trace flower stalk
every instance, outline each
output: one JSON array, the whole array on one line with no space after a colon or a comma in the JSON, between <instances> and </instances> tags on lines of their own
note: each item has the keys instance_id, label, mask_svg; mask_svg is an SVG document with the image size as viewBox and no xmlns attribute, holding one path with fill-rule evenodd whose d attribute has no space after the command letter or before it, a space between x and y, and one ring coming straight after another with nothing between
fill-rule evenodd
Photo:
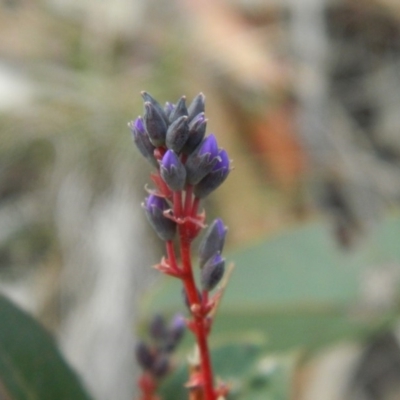
<instances>
[{"instance_id":1,"label":"flower stalk","mask_svg":"<svg viewBox=\"0 0 400 400\"><path fill-rule=\"evenodd\" d=\"M208 337L212 327L215 307L221 295L219 288L214 292L223 276L225 268L225 261L221 255L227 230L220 219L215 220L208 229L200 246L199 254L201 282L196 283L192 259L192 242L205 227L205 212L199 212L201 201L223 183L230 171L230 163L226 150L220 149L214 135L205 135L207 121L204 114L204 95L199 94L187 108L184 96L180 98L176 105L167 102L164 108L148 93L143 92L144 104L144 116L129 124L135 144L142 155L157 169L151 177L156 189L148 190L150 194L146 199L143 205L147 218L158 236L165 242L166 256L154 267L164 273L182 281L185 299L190 315L186 320L186 324L195 337L200 356L200 369L195 378L191 376L189 382L192 386L194 380L204 400L215 400L221 395L226 394L226 387L216 387L208 342ZM139 386L153 388L146 379Z\"/></svg>"}]
</instances>

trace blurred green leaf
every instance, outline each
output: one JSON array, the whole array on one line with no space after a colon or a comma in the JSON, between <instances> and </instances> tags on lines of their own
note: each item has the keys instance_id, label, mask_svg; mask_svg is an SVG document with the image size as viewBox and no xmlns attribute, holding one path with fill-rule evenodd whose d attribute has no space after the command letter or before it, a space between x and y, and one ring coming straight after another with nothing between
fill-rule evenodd
<instances>
[{"instance_id":1,"label":"blurred green leaf","mask_svg":"<svg viewBox=\"0 0 400 400\"><path fill-rule=\"evenodd\" d=\"M52 338L34 319L14 305L4 297L0 295L0 399L5 400L88 400L91 399L85 392L78 378L63 359Z\"/></svg>"},{"instance_id":2,"label":"blurred green leaf","mask_svg":"<svg viewBox=\"0 0 400 400\"><path fill-rule=\"evenodd\" d=\"M212 337L213 343L221 343L248 336L256 336L267 342L269 349L273 351L284 351L303 346L314 349L340 339L365 336L393 322L397 314L395 307L375 313L366 306L364 290L362 286L367 270L379 270L383 266L400 264L400 219L389 219L376 228L355 250L343 251L337 246L327 228L319 223L298 228L273 238L268 238L244 249L226 255L227 261L234 261L235 267L214 325ZM145 308L146 315L162 310L171 313L182 308L180 283L172 279L166 279L158 290L151 293ZM395 298L393 304L397 303Z\"/></svg>"}]
</instances>

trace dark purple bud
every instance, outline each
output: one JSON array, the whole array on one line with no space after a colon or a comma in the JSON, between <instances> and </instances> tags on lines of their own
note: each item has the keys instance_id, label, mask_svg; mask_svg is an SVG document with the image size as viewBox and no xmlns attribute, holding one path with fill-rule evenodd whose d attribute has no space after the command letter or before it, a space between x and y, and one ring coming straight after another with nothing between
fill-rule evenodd
<instances>
[{"instance_id":1,"label":"dark purple bud","mask_svg":"<svg viewBox=\"0 0 400 400\"><path fill-rule=\"evenodd\" d=\"M214 220L212 224L208 228L199 246L199 264L201 269L209 259L213 256L217 254L221 254L223 249L227 232L227 229L220 218Z\"/></svg>"},{"instance_id":2,"label":"dark purple bud","mask_svg":"<svg viewBox=\"0 0 400 400\"><path fill-rule=\"evenodd\" d=\"M145 370L150 370L152 367L155 361L155 354L146 343L145 343L141 341L136 344L135 351L136 358L139 365Z\"/></svg>"},{"instance_id":3,"label":"dark purple bud","mask_svg":"<svg viewBox=\"0 0 400 400\"><path fill-rule=\"evenodd\" d=\"M188 113L189 121L190 121L195 118L198 114L203 113L204 113L205 109L205 96L201 93L199 93L193 100L189 106L188 109Z\"/></svg>"},{"instance_id":4,"label":"dark purple bud","mask_svg":"<svg viewBox=\"0 0 400 400\"><path fill-rule=\"evenodd\" d=\"M169 121L172 123L173 122L177 119L182 116L188 116L188 111L186 107L186 97L184 96L183 95L177 103L174 109L171 113L169 117Z\"/></svg>"},{"instance_id":5,"label":"dark purple bud","mask_svg":"<svg viewBox=\"0 0 400 400\"><path fill-rule=\"evenodd\" d=\"M211 133L209 136L204 139L200 146L198 150L198 155L201 155L200 156L209 154L214 158L218 156L218 145L215 136Z\"/></svg>"},{"instance_id":6,"label":"dark purple bud","mask_svg":"<svg viewBox=\"0 0 400 400\"><path fill-rule=\"evenodd\" d=\"M185 319L182 314L177 314L173 316L172 322L170 328L170 332L173 337L178 340L180 340L183 336L184 332L186 328L186 324Z\"/></svg>"},{"instance_id":7,"label":"dark purple bud","mask_svg":"<svg viewBox=\"0 0 400 400\"><path fill-rule=\"evenodd\" d=\"M230 161L227 152L224 150L219 150L218 161L214 166L210 172L197 184L194 189L194 195L198 198L204 198L217 188L224 182L228 175L230 171Z\"/></svg>"},{"instance_id":8,"label":"dark purple bud","mask_svg":"<svg viewBox=\"0 0 400 400\"><path fill-rule=\"evenodd\" d=\"M139 117L134 121L130 122L128 125L131 130L133 140L136 146L142 155L154 166L158 169L158 163L154 156L154 152L155 148L151 142L147 133L145 130L143 121L141 117Z\"/></svg>"},{"instance_id":9,"label":"dark purple bud","mask_svg":"<svg viewBox=\"0 0 400 400\"><path fill-rule=\"evenodd\" d=\"M168 373L170 369L170 363L169 359L167 355L163 353L159 353L153 365L152 364L151 372L154 377L158 379L165 377Z\"/></svg>"},{"instance_id":10,"label":"dark purple bud","mask_svg":"<svg viewBox=\"0 0 400 400\"><path fill-rule=\"evenodd\" d=\"M182 116L178 118L173 122L172 122L167 131L166 136L166 146L170 149L174 150L177 154L181 151L187 140L189 135L189 127L187 121L187 116Z\"/></svg>"},{"instance_id":11,"label":"dark purple bud","mask_svg":"<svg viewBox=\"0 0 400 400\"><path fill-rule=\"evenodd\" d=\"M175 315L170 326L168 334L168 339L165 346L165 351L170 352L172 352L177 346L183 337L186 327L185 319L184 318L181 314L176 314L178 315Z\"/></svg>"},{"instance_id":12,"label":"dark purple bud","mask_svg":"<svg viewBox=\"0 0 400 400\"><path fill-rule=\"evenodd\" d=\"M189 132L187 140L183 147L182 152L186 154L191 154L198 146L204 138L206 132L207 120L205 117L204 113L200 113L190 122L189 127Z\"/></svg>"},{"instance_id":13,"label":"dark purple bud","mask_svg":"<svg viewBox=\"0 0 400 400\"><path fill-rule=\"evenodd\" d=\"M145 113L143 119L145 128L153 145L157 147L161 146L165 144L165 140L167 128L167 125L163 117L159 112L157 108L150 102L145 102Z\"/></svg>"},{"instance_id":14,"label":"dark purple bud","mask_svg":"<svg viewBox=\"0 0 400 400\"><path fill-rule=\"evenodd\" d=\"M164 107L164 111L166 115L168 118L168 124L169 122L169 117L174 109L175 109L175 105L173 103L167 102L166 103Z\"/></svg>"},{"instance_id":15,"label":"dark purple bud","mask_svg":"<svg viewBox=\"0 0 400 400\"><path fill-rule=\"evenodd\" d=\"M210 291L214 289L218 284L221 280L224 274L225 268L225 261L218 252L208 260L203 267L201 271L201 284L204 291Z\"/></svg>"},{"instance_id":16,"label":"dark purple bud","mask_svg":"<svg viewBox=\"0 0 400 400\"><path fill-rule=\"evenodd\" d=\"M151 225L159 237L164 241L171 240L174 238L176 231L176 223L170 219L164 216L163 212L171 208L164 198L154 195L150 195L145 201L143 205L147 217Z\"/></svg>"},{"instance_id":17,"label":"dark purple bud","mask_svg":"<svg viewBox=\"0 0 400 400\"><path fill-rule=\"evenodd\" d=\"M196 150L191 154L189 156L185 165L187 173L187 182L192 185L194 185L201 181L213 168L218 161L218 145L214 135L212 134L205 138Z\"/></svg>"},{"instance_id":18,"label":"dark purple bud","mask_svg":"<svg viewBox=\"0 0 400 400\"><path fill-rule=\"evenodd\" d=\"M145 102L150 102L154 107L160 115L161 115L167 125L169 122L169 120L164 110L157 100L156 100L148 93L144 91L142 93L141 91L142 98L143 98Z\"/></svg>"},{"instance_id":19,"label":"dark purple bud","mask_svg":"<svg viewBox=\"0 0 400 400\"><path fill-rule=\"evenodd\" d=\"M167 185L172 191L180 191L184 188L186 179L186 170L179 158L174 151L168 150L164 155L161 161L160 166L160 175Z\"/></svg>"},{"instance_id":20,"label":"dark purple bud","mask_svg":"<svg viewBox=\"0 0 400 400\"><path fill-rule=\"evenodd\" d=\"M157 341L165 340L168 334L168 331L167 326L165 320L162 315L156 314L158 315L155 315L150 323L149 330L151 337Z\"/></svg>"}]
</instances>

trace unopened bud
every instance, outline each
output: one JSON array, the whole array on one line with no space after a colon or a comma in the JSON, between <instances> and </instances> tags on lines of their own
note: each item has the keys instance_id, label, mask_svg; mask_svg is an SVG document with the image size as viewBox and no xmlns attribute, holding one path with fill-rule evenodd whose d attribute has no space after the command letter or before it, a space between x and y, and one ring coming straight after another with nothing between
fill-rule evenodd
<instances>
[{"instance_id":1,"label":"unopened bud","mask_svg":"<svg viewBox=\"0 0 400 400\"><path fill-rule=\"evenodd\" d=\"M169 117L174 109L175 109L175 105L173 103L167 102L166 102L164 107L164 111L166 115L168 118L168 124L169 122Z\"/></svg>"},{"instance_id":2,"label":"unopened bud","mask_svg":"<svg viewBox=\"0 0 400 400\"><path fill-rule=\"evenodd\" d=\"M199 113L189 124L189 130L188 137L185 144L182 149L182 152L186 154L191 154L197 148L204 138L206 132L207 120L205 117L204 113Z\"/></svg>"},{"instance_id":3,"label":"unopened bud","mask_svg":"<svg viewBox=\"0 0 400 400\"><path fill-rule=\"evenodd\" d=\"M212 257L206 262L201 271L201 284L204 291L210 291L214 289L218 284L221 280L224 274L225 268L225 261L218 252L217 254Z\"/></svg>"},{"instance_id":4,"label":"unopened bud","mask_svg":"<svg viewBox=\"0 0 400 400\"><path fill-rule=\"evenodd\" d=\"M147 133L144 126L143 120L140 116L134 121L130 122L128 125L131 130L133 140L136 146L142 155L154 166L158 169L158 163L154 156L154 151L155 147L151 142Z\"/></svg>"},{"instance_id":5,"label":"unopened bud","mask_svg":"<svg viewBox=\"0 0 400 400\"><path fill-rule=\"evenodd\" d=\"M169 120L166 113L163 108L159 103L158 101L153 98L150 94L144 91L142 93L141 91L142 98L143 98L145 102L150 102L157 111L162 117L168 126Z\"/></svg>"},{"instance_id":6,"label":"unopened bud","mask_svg":"<svg viewBox=\"0 0 400 400\"><path fill-rule=\"evenodd\" d=\"M184 116L188 116L188 111L186 107L186 99L183 95L177 103L174 109L171 113L169 117L169 121L172 123L173 122L180 117Z\"/></svg>"},{"instance_id":7,"label":"unopened bud","mask_svg":"<svg viewBox=\"0 0 400 400\"><path fill-rule=\"evenodd\" d=\"M185 319L184 318L181 314L176 314L173 319L170 327L168 333L165 349L168 352L172 352L177 346L183 337L186 327Z\"/></svg>"},{"instance_id":8,"label":"unopened bud","mask_svg":"<svg viewBox=\"0 0 400 400\"><path fill-rule=\"evenodd\" d=\"M218 161L218 145L214 135L211 134L203 140L199 146L188 158L185 165L187 173L187 183L194 185L201 181L213 168Z\"/></svg>"},{"instance_id":9,"label":"unopened bud","mask_svg":"<svg viewBox=\"0 0 400 400\"><path fill-rule=\"evenodd\" d=\"M150 195L146 200L143 206L145 210L146 215L151 225L159 237L164 241L171 240L174 238L176 231L176 223L170 219L164 216L163 212L171 207L164 198L154 195Z\"/></svg>"},{"instance_id":10,"label":"unopened bud","mask_svg":"<svg viewBox=\"0 0 400 400\"><path fill-rule=\"evenodd\" d=\"M158 314L153 317L153 318L150 323L149 330L151 337L157 341L159 341L164 340L168 332L166 324L164 317Z\"/></svg>"},{"instance_id":11,"label":"unopened bud","mask_svg":"<svg viewBox=\"0 0 400 400\"><path fill-rule=\"evenodd\" d=\"M145 102L145 111L143 119L146 130L153 145L157 147L161 146L165 144L165 140L167 129L167 125L163 117L160 113L157 107L155 107L153 103L149 102Z\"/></svg>"},{"instance_id":12,"label":"unopened bud","mask_svg":"<svg viewBox=\"0 0 400 400\"><path fill-rule=\"evenodd\" d=\"M216 189L224 182L228 175L230 171L230 163L229 158L225 150L220 150L218 156L218 160L215 164L210 172L195 186L194 191L194 195L198 198L203 198L207 197L210 193Z\"/></svg>"},{"instance_id":13,"label":"unopened bud","mask_svg":"<svg viewBox=\"0 0 400 400\"><path fill-rule=\"evenodd\" d=\"M177 155L172 150L168 150L164 155L160 163L160 175L167 185L172 191L180 191L184 188L186 179L186 170L184 166Z\"/></svg>"},{"instance_id":14,"label":"unopened bud","mask_svg":"<svg viewBox=\"0 0 400 400\"><path fill-rule=\"evenodd\" d=\"M213 256L217 254L221 254L224 246L227 229L220 218L214 220L212 224L208 228L199 246L199 263L201 269L209 259Z\"/></svg>"},{"instance_id":15,"label":"unopened bud","mask_svg":"<svg viewBox=\"0 0 400 400\"><path fill-rule=\"evenodd\" d=\"M174 150L177 154L181 151L187 140L189 136L189 127L187 123L187 116L181 116L174 121L168 128L166 135L166 145L169 149Z\"/></svg>"},{"instance_id":16,"label":"unopened bud","mask_svg":"<svg viewBox=\"0 0 400 400\"><path fill-rule=\"evenodd\" d=\"M199 93L193 100L189 106L188 109L188 113L189 121L190 121L194 118L200 113L204 113L205 109L205 96L201 93Z\"/></svg>"},{"instance_id":17,"label":"unopened bud","mask_svg":"<svg viewBox=\"0 0 400 400\"><path fill-rule=\"evenodd\" d=\"M149 371L152 367L155 361L155 353L151 350L147 344L141 341L136 344L135 353L138 364L144 369Z\"/></svg>"}]
</instances>

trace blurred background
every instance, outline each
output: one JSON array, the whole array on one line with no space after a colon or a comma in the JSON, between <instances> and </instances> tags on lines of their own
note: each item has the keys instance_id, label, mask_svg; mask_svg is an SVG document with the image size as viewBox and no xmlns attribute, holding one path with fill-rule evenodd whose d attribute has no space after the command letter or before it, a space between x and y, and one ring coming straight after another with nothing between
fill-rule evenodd
<instances>
[{"instance_id":1,"label":"blurred background","mask_svg":"<svg viewBox=\"0 0 400 400\"><path fill-rule=\"evenodd\" d=\"M233 160L234 169L226 183L206 201L209 218L220 215L229 227L228 250L245 247L265 237L316 221L324 224L337 251L350 254L360 248L386 216L396 214L400 198L400 4L395 0L173 0L166 2L138 0L0 0L0 290L42 321L56 336L64 352L97 400L134 398L136 369L133 351L138 303L157 276L150 268L162 255L161 244L148 228L140 207L150 168L132 144L127 123L143 112L140 91L145 89L161 102L176 101L184 94L190 100L199 92L205 93L208 127ZM389 334L381 340L390 346L389 378L365 393L359 375L341 386L355 389L352 399L399 399L400 355L396 338ZM399 265L393 263L382 273L376 273L368 280L377 299L396 304ZM318 392L312 372L307 373L293 399L328 399L325 392ZM345 399L335 382L338 393L329 398Z\"/></svg>"}]
</instances>

